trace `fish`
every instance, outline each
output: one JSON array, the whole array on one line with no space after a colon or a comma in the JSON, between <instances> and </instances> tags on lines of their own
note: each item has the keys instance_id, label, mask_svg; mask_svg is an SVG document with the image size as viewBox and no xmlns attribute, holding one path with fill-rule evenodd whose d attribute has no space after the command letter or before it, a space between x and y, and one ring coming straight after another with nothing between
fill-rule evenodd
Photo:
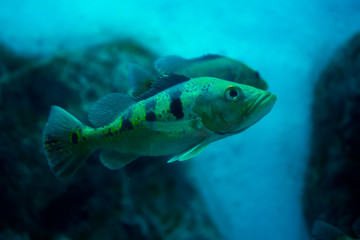
<instances>
[{"instance_id":1,"label":"fish","mask_svg":"<svg viewBox=\"0 0 360 240\"><path fill-rule=\"evenodd\" d=\"M184 75L191 78L202 77L213 77L234 82L249 85L264 90L268 90L268 83L260 76L259 72L252 69L243 63L239 61L217 54L209 54L201 57L189 59L182 58L182 57L173 55L161 57L154 62L154 67L157 72L157 76L144 69L140 66L133 64L129 64L129 78L132 88L131 94L136 97L149 90L152 82L156 81L156 77L166 74L174 73L175 74Z\"/></svg>"},{"instance_id":2,"label":"fish","mask_svg":"<svg viewBox=\"0 0 360 240\"><path fill-rule=\"evenodd\" d=\"M43 147L45 156L52 171L60 179L65 178L75 173L78 169L95 150L101 149L99 157L102 164L106 167L113 170L119 169L142 156L169 156L169 162L182 161L195 157L211 143L229 136L242 132L254 124L270 112L277 99L275 95L270 92L249 86L211 77L190 78L181 75L171 74L157 79L152 85L150 90L135 98L126 94L118 93L111 93L100 99L91 106L88 116L89 122L94 126L87 126L65 110L57 106L52 106L50 112L48 120L43 131Z\"/></svg>"},{"instance_id":3,"label":"fish","mask_svg":"<svg viewBox=\"0 0 360 240\"><path fill-rule=\"evenodd\" d=\"M197 77L208 76L248 85L261 89L266 90L268 89L268 85L264 79L260 76L259 72L252 69L243 63L237 60L217 54L209 54L197 58L187 59L174 55L165 56L160 58L154 62L155 69L161 74L172 73L179 74L194 78Z\"/></svg>"},{"instance_id":4,"label":"fish","mask_svg":"<svg viewBox=\"0 0 360 240\"><path fill-rule=\"evenodd\" d=\"M312 234L315 240L360 240L360 219L359 217L352 226L353 230L358 238L353 238L349 236L336 227L324 221L320 220L316 220L313 225Z\"/></svg>"}]
</instances>

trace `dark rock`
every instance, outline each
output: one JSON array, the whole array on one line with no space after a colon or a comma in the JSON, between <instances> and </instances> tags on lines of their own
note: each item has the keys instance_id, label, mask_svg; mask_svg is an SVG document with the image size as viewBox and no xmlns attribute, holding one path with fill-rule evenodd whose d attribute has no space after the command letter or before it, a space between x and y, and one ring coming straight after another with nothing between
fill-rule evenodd
<instances>
[{"instance_id":1,"label":"dark rock","mask_svg":"<svg viewBox=\"0 0 360 240\"><path fill-rule=\"evenodd\" d=\"M0 65L6 70L0 76L0 207L0 239L132 239L195 239L220 239L219 235L207 214L204 204L187 175L187 164L167 164L165 159L140 159L118 171L110 171L100 163L96 152L72 178L61 181L57 180L51 172L42 151L42 133L51 105L60 105L87 124L87 111L90 105L101 97L112 92L128 93L129 85L127 78L128 62L135 63L145 67L151 71L155 55L136 43L129 42L115 42L72 53L63 53L47 58L22 58L5 49L1 51Z\"/></svg>"},{"instance_id":2,"label":"dark rock","mask_svg":"<svg viewBox=\"0 0 360 240\"><path fill-rule=\"evenodd\" d=\"M339 228L348 234L354 236L352 225L360 215L360 99L360 33L358 33L342 48L338 51L321 74L314 91L314 101L312 111L312 121L313 125L312 136L311 154L305 188L304 201L305 216L310 228L315 220L323 220Z\"/></svg>"},{"instance_id":3,"label":"dark rock","mask_svg":"<svg viewBox=\"0 0 360 240\"><path fill-rule=\"evenodd\" d=\"M3 79L7 78L8 75L20 70L21 69L26 68L26 66L28 66L38 58L34 57L26 57L14 52L9 49L4 45L0 44L0 83Z\"/></svg>"}]
</instances>

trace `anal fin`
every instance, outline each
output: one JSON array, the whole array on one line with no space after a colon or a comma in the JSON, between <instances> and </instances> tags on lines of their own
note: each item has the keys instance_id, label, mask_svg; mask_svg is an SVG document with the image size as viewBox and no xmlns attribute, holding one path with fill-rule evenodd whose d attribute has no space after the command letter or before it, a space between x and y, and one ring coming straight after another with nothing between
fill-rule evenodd
<instances>
[{"instance_id":1,"label":"anal fin","mask_svg":"<svg viewBox=\"0 0 360 240\"><path fill-rule=\"evenodd\" d=\"M139 156L132 154L125 154L119 151L112 149L104 149L100 154L100 160L103 165L110 169L114 170L119 169L123 167L134 160L139 157Z\"/></svg>"}]
</instances>

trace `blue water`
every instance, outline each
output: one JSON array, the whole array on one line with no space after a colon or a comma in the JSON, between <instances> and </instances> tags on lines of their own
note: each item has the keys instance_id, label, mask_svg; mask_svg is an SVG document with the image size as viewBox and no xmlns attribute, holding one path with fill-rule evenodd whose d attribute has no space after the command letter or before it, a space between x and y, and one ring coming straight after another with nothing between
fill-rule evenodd
<instances>
[{"instance_id":1,"label":"blue water","mask_svg":"<svg viewBox=\"0 0 360 240\"><path fill-rule=\"evenodd\" d=\"M312 89L317 76L335 50L356 31L360 30L360 0L318 0L290 1L280 0L222 1L196 0L190 1L100 0L87 1L59 0L48 1L34 0L2 0L0 4L1 40L21 53L48 55L60 49L65 50L88 46L116 38L132 38L161 55L176 54L185 57L195 57L209 53L219 53L242 61L260 72L269 84L270 90L278 95L278 100L272 112L262 120L242 134L228 138L213 144L195 159L190 160L194 167L192 173L194 182L204 197L212 216L227 239L259 240L305 240L309 238L302 215L301 204L301 195L306 164L309 152L310 110L312 98Z\"/></svg>"}]
</instances>

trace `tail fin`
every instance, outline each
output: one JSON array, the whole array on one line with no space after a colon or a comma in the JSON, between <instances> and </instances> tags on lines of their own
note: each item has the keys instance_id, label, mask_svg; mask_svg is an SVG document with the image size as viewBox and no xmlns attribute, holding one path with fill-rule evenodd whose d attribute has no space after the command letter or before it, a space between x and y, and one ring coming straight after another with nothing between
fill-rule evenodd
<instances>
[{"instance_id":1,"label":"tail fin","mask_svg":"<svg viewBox=\"0 0 360 240\"><path fill-rule=\"evenodd\" d=\"M74 173L86 160L93 151L86 146L88 145L82 138L82 130L85 126L73 116L62 108L52 105L49 117L43 132L43 143L44 153L48 161L49 166L58 178L64 178Z\"/></svg>"},{"instance_id":2,"label":"tail fin","mask_svg":"<svg viewBox=\"0 0 360 240\"><path fill-rule=\"evenodd\" d=\"M318 220L314 222L312 233L313 237L317 240L336 240L342 238L343 238L347 235L340 230L334 226L327 223L323 221L319 220Z\"/></svg>"}]
</instances>

